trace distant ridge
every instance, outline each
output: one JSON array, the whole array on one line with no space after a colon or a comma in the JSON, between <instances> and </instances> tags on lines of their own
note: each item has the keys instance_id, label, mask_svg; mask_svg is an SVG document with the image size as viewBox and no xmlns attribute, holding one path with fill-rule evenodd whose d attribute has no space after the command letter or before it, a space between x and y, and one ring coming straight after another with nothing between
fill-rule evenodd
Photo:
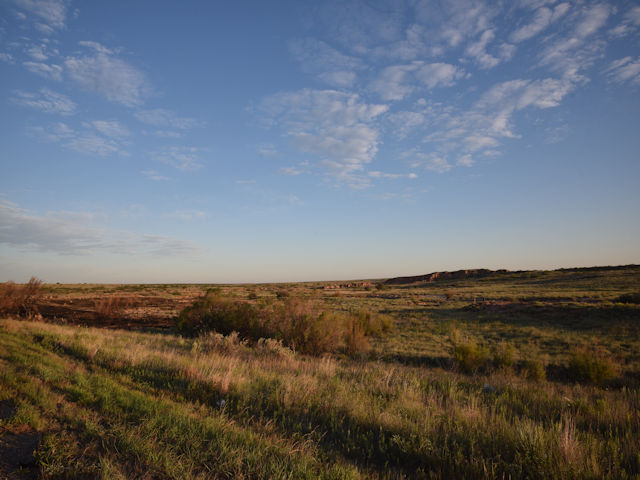
<instances>
[{"instance_id":1,"label":"distant ridge","mask_svg":"<svg viewBox=\"0 0 640 480\"><path fill-rule=\"evenodd\" d=\"M398 277L387 279L384 283L388 285L399 285L425 282L429 283L437 281L454 280L469 278L481 278L496 274L502 274L509 273L509 271L505 269L498 270L480 269L469 269L465 270L434 272L429 274L414 276Z\"/></svg>"},{"instance_id":2,"label":"distant ridge","mask_svg":"<svg viewBox=\"0 0 640 480\"><path fill-rule=\"evenodd\" d=\"M491 270L489 269L468 269L464 270L435 272L427 274L414 276L396 277L387 279L383 283L389 285L400 285L418 283L430 283L438 281L442 281L457 280L471 278L481 278L496 275L502 275L512 273L522 273L522 270L516 271L510 271L506 269ZM638 265L632 264L631 265L583 267L565 268L556 269L555 271L572 272L585 271L596 271L617 270L638 267Z\"/></svg>"}]
</instances>

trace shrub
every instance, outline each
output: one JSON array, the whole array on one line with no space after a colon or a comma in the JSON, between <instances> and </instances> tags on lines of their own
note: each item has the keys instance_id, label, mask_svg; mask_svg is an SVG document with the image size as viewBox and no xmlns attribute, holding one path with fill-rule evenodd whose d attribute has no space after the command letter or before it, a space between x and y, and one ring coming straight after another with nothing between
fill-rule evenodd
<instances>
[{"instance_id":1,"label":"shrub","mask_svg":"<svg viewBox=\"0 0 640 480\"><path fill-rule=\"evenodd\" d=\"M486 367L489 361L489 354L487 350L472 340L465 340L460 337L459 332L455 331L451 338L452 346L451 351L458 369L466 373L470 373L474 374Z\"/></svg>"},{"instance_id":2,"label":"shrub","mask_svg":"<svg viewBox=\"0 0 640 480\"><path fill-rule=\"evenodd\" d=\"M521 368L520 373L524 378L535 381L542 381L546 379L546 368L544 362L539 358L535 358L531 359L528 359L524 361Z\"/></svg>"},{"instance_id":3,"label":"shrub","mask_svg":"<svg viewBox=\"0 0 640 480\"><path fill-rule=\"evenodd\" d=\"M640 292L637 292L633 293L628 293L621 295L615 299L616 302L628 304L640 304Z\"/></svg>"},{"instance_id":4,"label":"shrub","mask_svg":"<svg viewBox=\"0 0 640 480\"><path fill-rule=\"evenodd\" d=\"M492 362L494 367L498 369L504 369L512 367L514 363L515 357L515 349L512 344L507 344L503 342L498 345L493 347L492 352Z\"/></svg>"},{"instance_id":5,"label":"shrub","mask_svg":"<svg viewBox=\"0 0 640 480\"><path fill-rule=\"evenodd\" d=\"M99 318L104 320L115 319L121 319L124 315L125 311L131 304L131 300L124 297L113 296L109 296L95 301L94 306L96 312Z\"/></svg>"},{"instance_id":6,"label":"shrub","mask_svg":"<svg viewBox=\"0 0 640 480\"><path fill-rule=\"evenodd\" d=\"M368 336L379 336L391 329L392 323L388 317L381 315L374 315L364 310L354 314L333 313L316 311L311 303L294 297L286 299L283 303L265 302L256 305L222 296L216 293L209 293L181 312L175 324L180 333L196 336L212 330L226 336L236 331L241 338L256 341L263 337L281 341L283 345L302 353L317 355L327 352L336 352L343 349L348 355L369 350Z\"/></svg>"},{"instance_id":7,"label":"shrub","mask_svg":"<svg viewBox=\"0 0 640 480\"><path fill-rule=\"evenodd\" d=\"M571 376L578 382L589 383L599 385L614 378L617 374L617 366L608 353L603 349L597 346L589 348L584 347L574 349L571 353L569 361L569 371Z\"/></svg>"},{"instance_id":8,"label":"shrub","mask_svg":"<svg viewBox=\"0 0 640 480\"><path fill-rule=\"evenodd\" d=\"M27 284L21 285L17 285L11 281L0 284L0 314L4 315L31 316L37 313L36 301L40 295L40 289L43 282L35 277L32 277Z\"/></svg>"}]
</instances>

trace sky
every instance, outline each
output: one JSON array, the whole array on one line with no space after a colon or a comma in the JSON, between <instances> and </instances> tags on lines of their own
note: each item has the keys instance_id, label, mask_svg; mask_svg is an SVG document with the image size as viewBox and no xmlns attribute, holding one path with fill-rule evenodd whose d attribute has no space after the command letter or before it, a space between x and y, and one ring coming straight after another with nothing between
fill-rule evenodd
<instances>
[{"instance_id":1,"label":"sky","mask_svg":"<svg viewBox=\"0 0 640 480\"><path fill-rule=\"evenodd\" d=\"M0 280L24 281L33 275L47 282L269 282L393 277L467 268L535 269L640 263L640 6L637 2L417 0L392 1L139 1L1 0L0 5Z\"/></svg>"}]
</instances>

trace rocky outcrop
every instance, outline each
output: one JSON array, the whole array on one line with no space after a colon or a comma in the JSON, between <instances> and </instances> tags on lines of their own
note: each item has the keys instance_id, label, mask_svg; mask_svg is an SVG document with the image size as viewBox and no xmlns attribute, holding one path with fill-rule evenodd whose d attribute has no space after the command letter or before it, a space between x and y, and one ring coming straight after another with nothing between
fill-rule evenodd
<instances>
[{"instance_id":1,"label":"rocky outcrop","mask_svg":"<svg viewBox=\"0 0 640 480\"><path fill-rule=\"evenodd\" d=\"M499 270L479 269L470 269L468 270L461 270L449 272L436 272L424 275L402 277L398 277L387 279L384 283L388 285L399 285L417 283L430 283L438 281L447 281L471 278L480 278L498 274L504 274L510 271L503 269Z\"/></svg>"}]
</instances>

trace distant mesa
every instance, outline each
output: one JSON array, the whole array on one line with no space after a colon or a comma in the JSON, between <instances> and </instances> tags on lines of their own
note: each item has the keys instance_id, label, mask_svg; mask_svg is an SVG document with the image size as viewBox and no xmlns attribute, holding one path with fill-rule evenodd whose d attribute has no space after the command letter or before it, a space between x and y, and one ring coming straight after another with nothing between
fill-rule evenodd
<instances>
[{"instance_id":1,"label":"distant mesa","mask_svg":"<svg viewBox=\"0 0 640 480\"><path fill-rule=\"evenodd\" d=\"M388 285L400 285L418 283L429 283L439 281L446 281L473 278L481 278L496 275L509 273L509 270L503 269L496 270L482 269L469 269L467 270L459 270L450 272L446 271L442 272L435 272L423 275L402 277L398 277L387 279L384 283Z\"/></svg>"}]
</instances>

